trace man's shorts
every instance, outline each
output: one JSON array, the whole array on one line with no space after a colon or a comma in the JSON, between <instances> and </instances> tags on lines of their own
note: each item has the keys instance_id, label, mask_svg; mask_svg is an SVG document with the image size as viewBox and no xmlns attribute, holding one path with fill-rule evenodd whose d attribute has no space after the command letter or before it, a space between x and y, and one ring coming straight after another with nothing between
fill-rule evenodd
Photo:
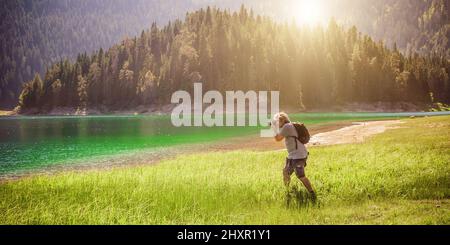
<instances>
[{"instance_id":1,"label":"man's shorts","mask_svg":"<svg viewBox=\"0 0 450 245\"><path fill-rule=\"evenodd\" d=\"M294 171L295 173L298 178L302 178L305 177L305 172L304 168L306 167L307 163L306 164L307 159L286 159L286 164L284 169L283 172L285 176L291 176Z\"/></svg>"}]
</instances>

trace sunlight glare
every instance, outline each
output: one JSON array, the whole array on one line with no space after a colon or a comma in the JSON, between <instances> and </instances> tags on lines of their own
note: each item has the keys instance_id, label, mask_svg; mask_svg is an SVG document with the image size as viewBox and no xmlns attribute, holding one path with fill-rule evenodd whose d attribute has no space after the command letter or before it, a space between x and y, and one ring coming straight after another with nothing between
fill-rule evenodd
<instances>
[{"instance_id":1,"label":"sunlight glare","mask_svg":"<svg viewBox=\"0 0 450 245\"><path fill-rule=\"evenodd\" d=\"M315 0L295 0L293 5L294 17L297 23L303 25L314 25L319 24L324 21L324 15L323 13L324 9L322 5L321 1Z\"/></svg>"}]
</instances>

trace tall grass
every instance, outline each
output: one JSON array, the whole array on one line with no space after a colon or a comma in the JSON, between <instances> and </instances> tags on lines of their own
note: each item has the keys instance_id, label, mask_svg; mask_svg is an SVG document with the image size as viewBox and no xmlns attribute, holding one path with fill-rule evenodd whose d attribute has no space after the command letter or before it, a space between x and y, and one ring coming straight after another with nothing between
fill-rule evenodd
<instances>
[{"instance_id":1,"label":"tall grass","mask_svg":"<svg viewBox=\"0 0 450 245\"><path fill-rule=\"evenodd\" d=\"M318 202L312 202L297 180L289 191L283 186L281 172L284 162L285 152L253 152L249 151L219 152L181 156L175 159L162 162L156 166L137 167L104 171L89 171L82 173L65 173L54 176L39 176L7 183L0 185L0 224L7 224L450 224L450 116L407 120L398 128L374 137L361 144L346 145L312 148L306 171L318 193Z\"/></svg>"}]
</instances>

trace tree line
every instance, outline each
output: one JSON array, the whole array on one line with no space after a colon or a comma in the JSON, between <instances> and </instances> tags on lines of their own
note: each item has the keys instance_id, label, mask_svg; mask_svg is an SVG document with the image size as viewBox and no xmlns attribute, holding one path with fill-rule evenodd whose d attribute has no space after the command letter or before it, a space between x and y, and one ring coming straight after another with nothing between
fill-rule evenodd
<instances>
[{"instance_id":1,"label":"tree line","mask_svg":"<svg viewBox=\"0 0 450 245\"><path fill-rule=\"evenodd\" d=\"M172 19L184 17L186 11L193 10L209 4L233 10L239 10L239 6L244 3L256 11L255 13L274 17L276 21L292 19L292 11L287 7L297 0L190 0L183 1L171 0L60 0L4 0L0 9L0 107L11 107L16 104L23 83L32 79L37 72L44 77L47 68L65 58L73 62L79 53L91 53L102 47L107 49L127 36L135 36L154 21L160 24L165 24ZM354 24L361 32L369 35L376 40L383 40L390 48L397 42L399 51L408 55L418 51L421 55L443 56L450 59L450 23L449 19L450 3L445 0L429 0L425 1L409 0L327 0L325 5L333 11L329 14L336 17L338 23L344 23L346 27Z\"/></svg>"},{"instance_id":2,"label":"tree line","mask_svg":"<svg viewBox=\"0 0 450 245\"><path fill-rule=\"evenodd\" d=\"M164 23L172 19L184 16L187 10L194 6L191 1L163 0L75 0L2 0L0 11L0 106L8 106L15 105L23 83L32 79L36 73L45 74L47 68L62 59L74 60L78 53L93 52L101 47L110 47L120 41L126 36L135 36L150 25L154 21Z\"/></svg>"},{"instance_id":3,"label":"tree line","mask_svg":"<svg viewBox=\"0 0 450 245\"><path fill-rule=\"evenodd\" d=\"M235 12L210 7L187 14L184 21L176 20L159 29L155 23L138 37L126 39L107 50L100 49L92 54L80 53L74 62L65 59L48 68L43 78L37 75L23 87L19 100L21 110L36 109L47 111L57 107L73 107L82 110L89 108L102 108L109 110L133 108L141 105L168 104L172 93L180 89L191 91L193 83L202 82L205 90L217 90L222 92L230 90L279 90L281 97L281 105L302 108L322 107L349 102L403 101L414 102L450 102L449 76L450 66L446 57L431 54L426 56L415 53L405 56L395 47L389 48L381 41L377 42L359 32L356 27L345 28L332 19L326 27L300 27L293 23L277 23L268 17L257 15L244 7Z\"/></svg>"}]
</instances>

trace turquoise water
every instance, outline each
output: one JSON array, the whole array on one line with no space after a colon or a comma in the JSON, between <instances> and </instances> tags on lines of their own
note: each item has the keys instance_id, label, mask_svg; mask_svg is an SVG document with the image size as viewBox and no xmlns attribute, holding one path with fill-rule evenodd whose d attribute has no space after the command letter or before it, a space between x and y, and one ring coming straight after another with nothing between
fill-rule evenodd
<instances>
[{"instance_id":1,"label":"turquoise water","mask_svg":"<svg viewBox=\"0 0 450 245\"><path fill-rule=\"evenodd\" d=\"M69 163L77 159L93 157L109 156L138 150L155 149L185 144L216 141L230 137L250 135L258 135L260 127L185 127L177 128L171 125L170 116L91 116L81 117L75 116L53 117L0 117L0 175L10 174L26 170L32 170L59 164ZM419 116L428 115L439 115L443 113L315 113L292 115L293 120L301 121L309 125L338 121L354 120L364 120L407 117L413 115Z\"/></svg>"}]
</instances>

